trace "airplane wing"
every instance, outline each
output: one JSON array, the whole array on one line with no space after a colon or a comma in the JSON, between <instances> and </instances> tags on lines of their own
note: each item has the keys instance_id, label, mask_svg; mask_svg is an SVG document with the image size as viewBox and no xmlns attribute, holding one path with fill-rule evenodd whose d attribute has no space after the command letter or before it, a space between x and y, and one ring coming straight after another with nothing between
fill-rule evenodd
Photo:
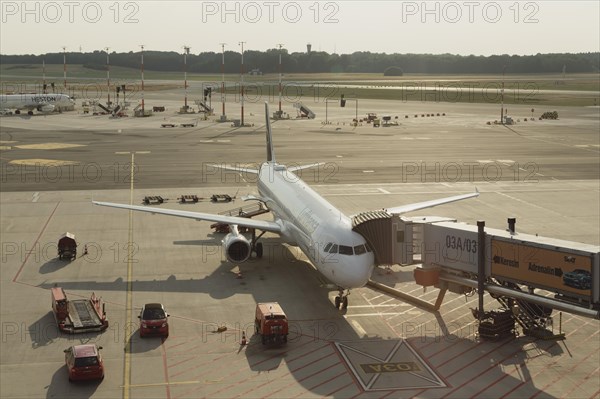
<instances>
[{"instance_id":1,"label":"airplane wing","mask_svg":"<svg viewBox=\"0 0 600 399\"><path fill-rule=\"evenodd\" d=\"M433 200L432 200L400 206L391 208L387 208L386 211L391 214L401 214L417 210L433 207L439 205L458 201L479 196L479 192L477 191L474 193L465 194Z\"/></svg>"},{"instance_id":2,"label":"airplane wing","mask_svg":"<svg viewBox=\"0 0 600 399\"><path fill-rule=\"evenodd\" d=\"M277 233L281 233L281 226L275 222L271 221L256 220L247 218L212 214L168 209L161 209L152 207L131 205L94 201L91 202L96 205L146 212L154 214L161 214L170 216L174 216L207 221L241 226L258 229L264 231Z\"/></svg>"}]
</instances>

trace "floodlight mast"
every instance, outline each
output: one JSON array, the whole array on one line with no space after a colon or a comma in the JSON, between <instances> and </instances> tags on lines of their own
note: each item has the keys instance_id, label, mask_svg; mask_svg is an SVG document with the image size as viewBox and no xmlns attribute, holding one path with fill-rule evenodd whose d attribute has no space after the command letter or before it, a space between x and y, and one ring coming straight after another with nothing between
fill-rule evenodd
<instances>
[{"instance_id":1,"label":"floodlight mast","mask_svg":"<svg viewBox=\"0 0 600 399\"><path fill-rule=\"evenodd\" d=\"M221 90L222 110L222 118L225 118L225 75L224 62L225 58L224 57L224 48L226 44L227 43L220 43L222 48L222 56L221 71L222 77Z\"/></svg>"},{"instance_id":2,"label":"floodlight mast","mask_svg":"<svg viewBox=\"0 0 600 399\"><path fill-rule=\"evenodd\" d=\"M106 47L105 50L106 50L106 54L107 76L107 106L110 106L110 73L109 54L109 47Z\"/></svg>"},{"instance_id":3,"label":"floodlight mast","mask_svg":"<svg viewBox=\"0 0 600 399\"><path fill-rule=\"evenodd\" d=\"M140 45L141 49L141 98L142 116L145 116L144 92L144 45Z\"/></svg>"},{"instance_id":4,"label":"floodlight mast","mask_svg":"<svg viewBox=\"0 0 600 399\"><path fill-rule=\"evenodd\" d=\"M241 126L244 126L244 63L243 59L244 55L244 44L247 43L243 41L238 43L241 45L241 98Z\"/></svg>"},{"instance_id":5,"label":"floodlight mast","mask_svg":"<svg viewBox=\"0 0 600 399\"><path fill-rule=\"evenodd\" d=\"M43 59L43 85L42 90L43 88L43 94L47 94L47 90L45 65L45 59Z\"/></svg>"},{"instance_id":6,"label":"floodlight mast","mask_svg":"<svg viewBox=\"0 0 600 399\"><path fill-rule=\"evenodd\" d=\"M281 51L283 44L278 44L279 48L279 117L281 117L282 113L282 51Z\"/></svg>"},{"instance_id":7,"label":"floodlight mast","mask_svg":"<svg viewBox=\"0 0 600 399\"><path fill-rule=\"evenodd\" d=\"M184 102L184 108L187 113L188 108L188 104L187 102L188 98L187 71L187 55L188 57L190 51L190 47L188 46L184 46L184 95L185 93Z\"/></svg>"},{"instance_id":8,"label":"floodlight mast","mask_svg":"<svg viewBox=\"0 0 600 399\"><path fill-rule=\"evenodd\" d=\"M66 47L64 46L62 47L63 51L63 68L64 86L64 90L66 93L67 89L67 76L66 57Z\"/></svg>"}]
</instances>

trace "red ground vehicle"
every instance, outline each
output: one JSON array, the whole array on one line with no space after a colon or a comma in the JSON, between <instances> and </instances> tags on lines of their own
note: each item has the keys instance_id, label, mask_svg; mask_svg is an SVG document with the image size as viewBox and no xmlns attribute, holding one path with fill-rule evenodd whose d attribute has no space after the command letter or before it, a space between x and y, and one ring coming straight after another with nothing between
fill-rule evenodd
<instances>
[{"instance_id":1,"label":"red ground vehicle","mask_svg":"<svg viewBox=\"0 0 600 399\"><path fill-rule=\"evenodd\" d=\"M99 347L94 344L87 344L83 345L76 345L64 350L65 356L65 361L68 371L70 382L81 380L95 380L104 378L104 367L102 358L99 351L103 347Z\"/></svg>"},{"instance_id":2,"label":"red ground vehicle","mask_svg":"<svg viewBox=\"0 0 600 399\"><path fill-rule=\"evenodd\" d=\"M52 308L55 319L59 328L62 332L73 333L90 332L95 331L99 332L108 328L108 322L103 302L93 293L89 299L68 300L64 289L60 287L53 287L51 290L51 296Z\"/></svg>"},{"instance_id":3,"label":"red ground vehicle","mask_svg":"<svg viewBox=\"0 0 600 399\"><path fill-rule=\"evenodd\" d=\"M169 334L169 327L168 320L169 314L166 313L162 304L158 303L150 303L144 305L138 318L140 319L140 326L139 331L141 337L152 335L158 335L167 338Z\"/></svg>"},{"instance_id":4,"label":"red ground vehicle","mask_svg":"<svg viewBox=\"0 0 600 399\"><path fill-rule=\"evenodd\" d=\"M288 328L288 320L280 305L276 302L272 302L268 303L258 303L256 307L255 324L255 333L261 335L263 345L264 344L271 343L283 343L287 342Z\"/></svg>"}]
</instances>

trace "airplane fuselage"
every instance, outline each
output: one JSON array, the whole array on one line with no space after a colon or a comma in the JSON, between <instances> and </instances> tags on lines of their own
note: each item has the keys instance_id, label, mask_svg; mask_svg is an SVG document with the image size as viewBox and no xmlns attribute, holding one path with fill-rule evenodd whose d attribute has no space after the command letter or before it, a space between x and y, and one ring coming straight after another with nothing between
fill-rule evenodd
<instances>
[{"instance_id":1,"label":"airplane fuselage","mask_svg":"<svg viewBox=\"0 0 600 399\"><path fill-rule=\"evenodd\" d=\"M261 165L258 182L258 192L273 214L276 222L282 226L281 237L289 244L298 246L320 272L338 286L345 288L363 287L371 276L375 262L374 255L367 245L366 240L358 233L352 230L352 220L312 189L296 175L279 164L266 162Z\"/></svg>"},{"instance_id":2,"label":"airplane fuselage","mask_svg":"<svg viewBox=\"0 0 600 399\"><path fill-rule=\"evenodd\" d=\"M62 94L15 94L7 95L0 95L0 110L9 110L13 109L18 110L24 109L31 110L35 109L41 112L51 112L58 107L67 107L73 105L73 100L68 95Z\"/></svg>"}]
</instances>

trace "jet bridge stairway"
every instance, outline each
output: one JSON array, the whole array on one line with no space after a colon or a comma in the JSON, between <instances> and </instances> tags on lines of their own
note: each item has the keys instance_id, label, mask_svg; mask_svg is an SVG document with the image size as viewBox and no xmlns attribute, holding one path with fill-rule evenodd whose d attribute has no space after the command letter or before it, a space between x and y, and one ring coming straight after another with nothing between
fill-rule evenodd
<instances>
[{"instance_id":1,"label":"jet bridge stairway","mask_svg":"<svg viewBox=\"0 0 600 399\"><path fill-rule=\"evenodd\" d=\"M317 115L310 109L307 106L300 102L298 102L293 104L294 108L297 108L299 111L300 117L305 117L309 119L314 119Z\"/></svg>"},{"instance_id":2,"label":"jet bridge stairway","mask_svg":"<svg viewBox=\"0 0 600 399\"><path fill-rule=\"evenodd\" d=\"M565 337L563 333L555 334L548 330L548 326L553 326L552 309L548 307L530 302L520 299L516 299L505 296L492 295L503 307L506 311L512 313L514 319L522 328L524 334L541 339L561 339ZM511 283L503 284L503 285L515 290L522 291L518 285Z\"/></svg>"}]
</instances>

